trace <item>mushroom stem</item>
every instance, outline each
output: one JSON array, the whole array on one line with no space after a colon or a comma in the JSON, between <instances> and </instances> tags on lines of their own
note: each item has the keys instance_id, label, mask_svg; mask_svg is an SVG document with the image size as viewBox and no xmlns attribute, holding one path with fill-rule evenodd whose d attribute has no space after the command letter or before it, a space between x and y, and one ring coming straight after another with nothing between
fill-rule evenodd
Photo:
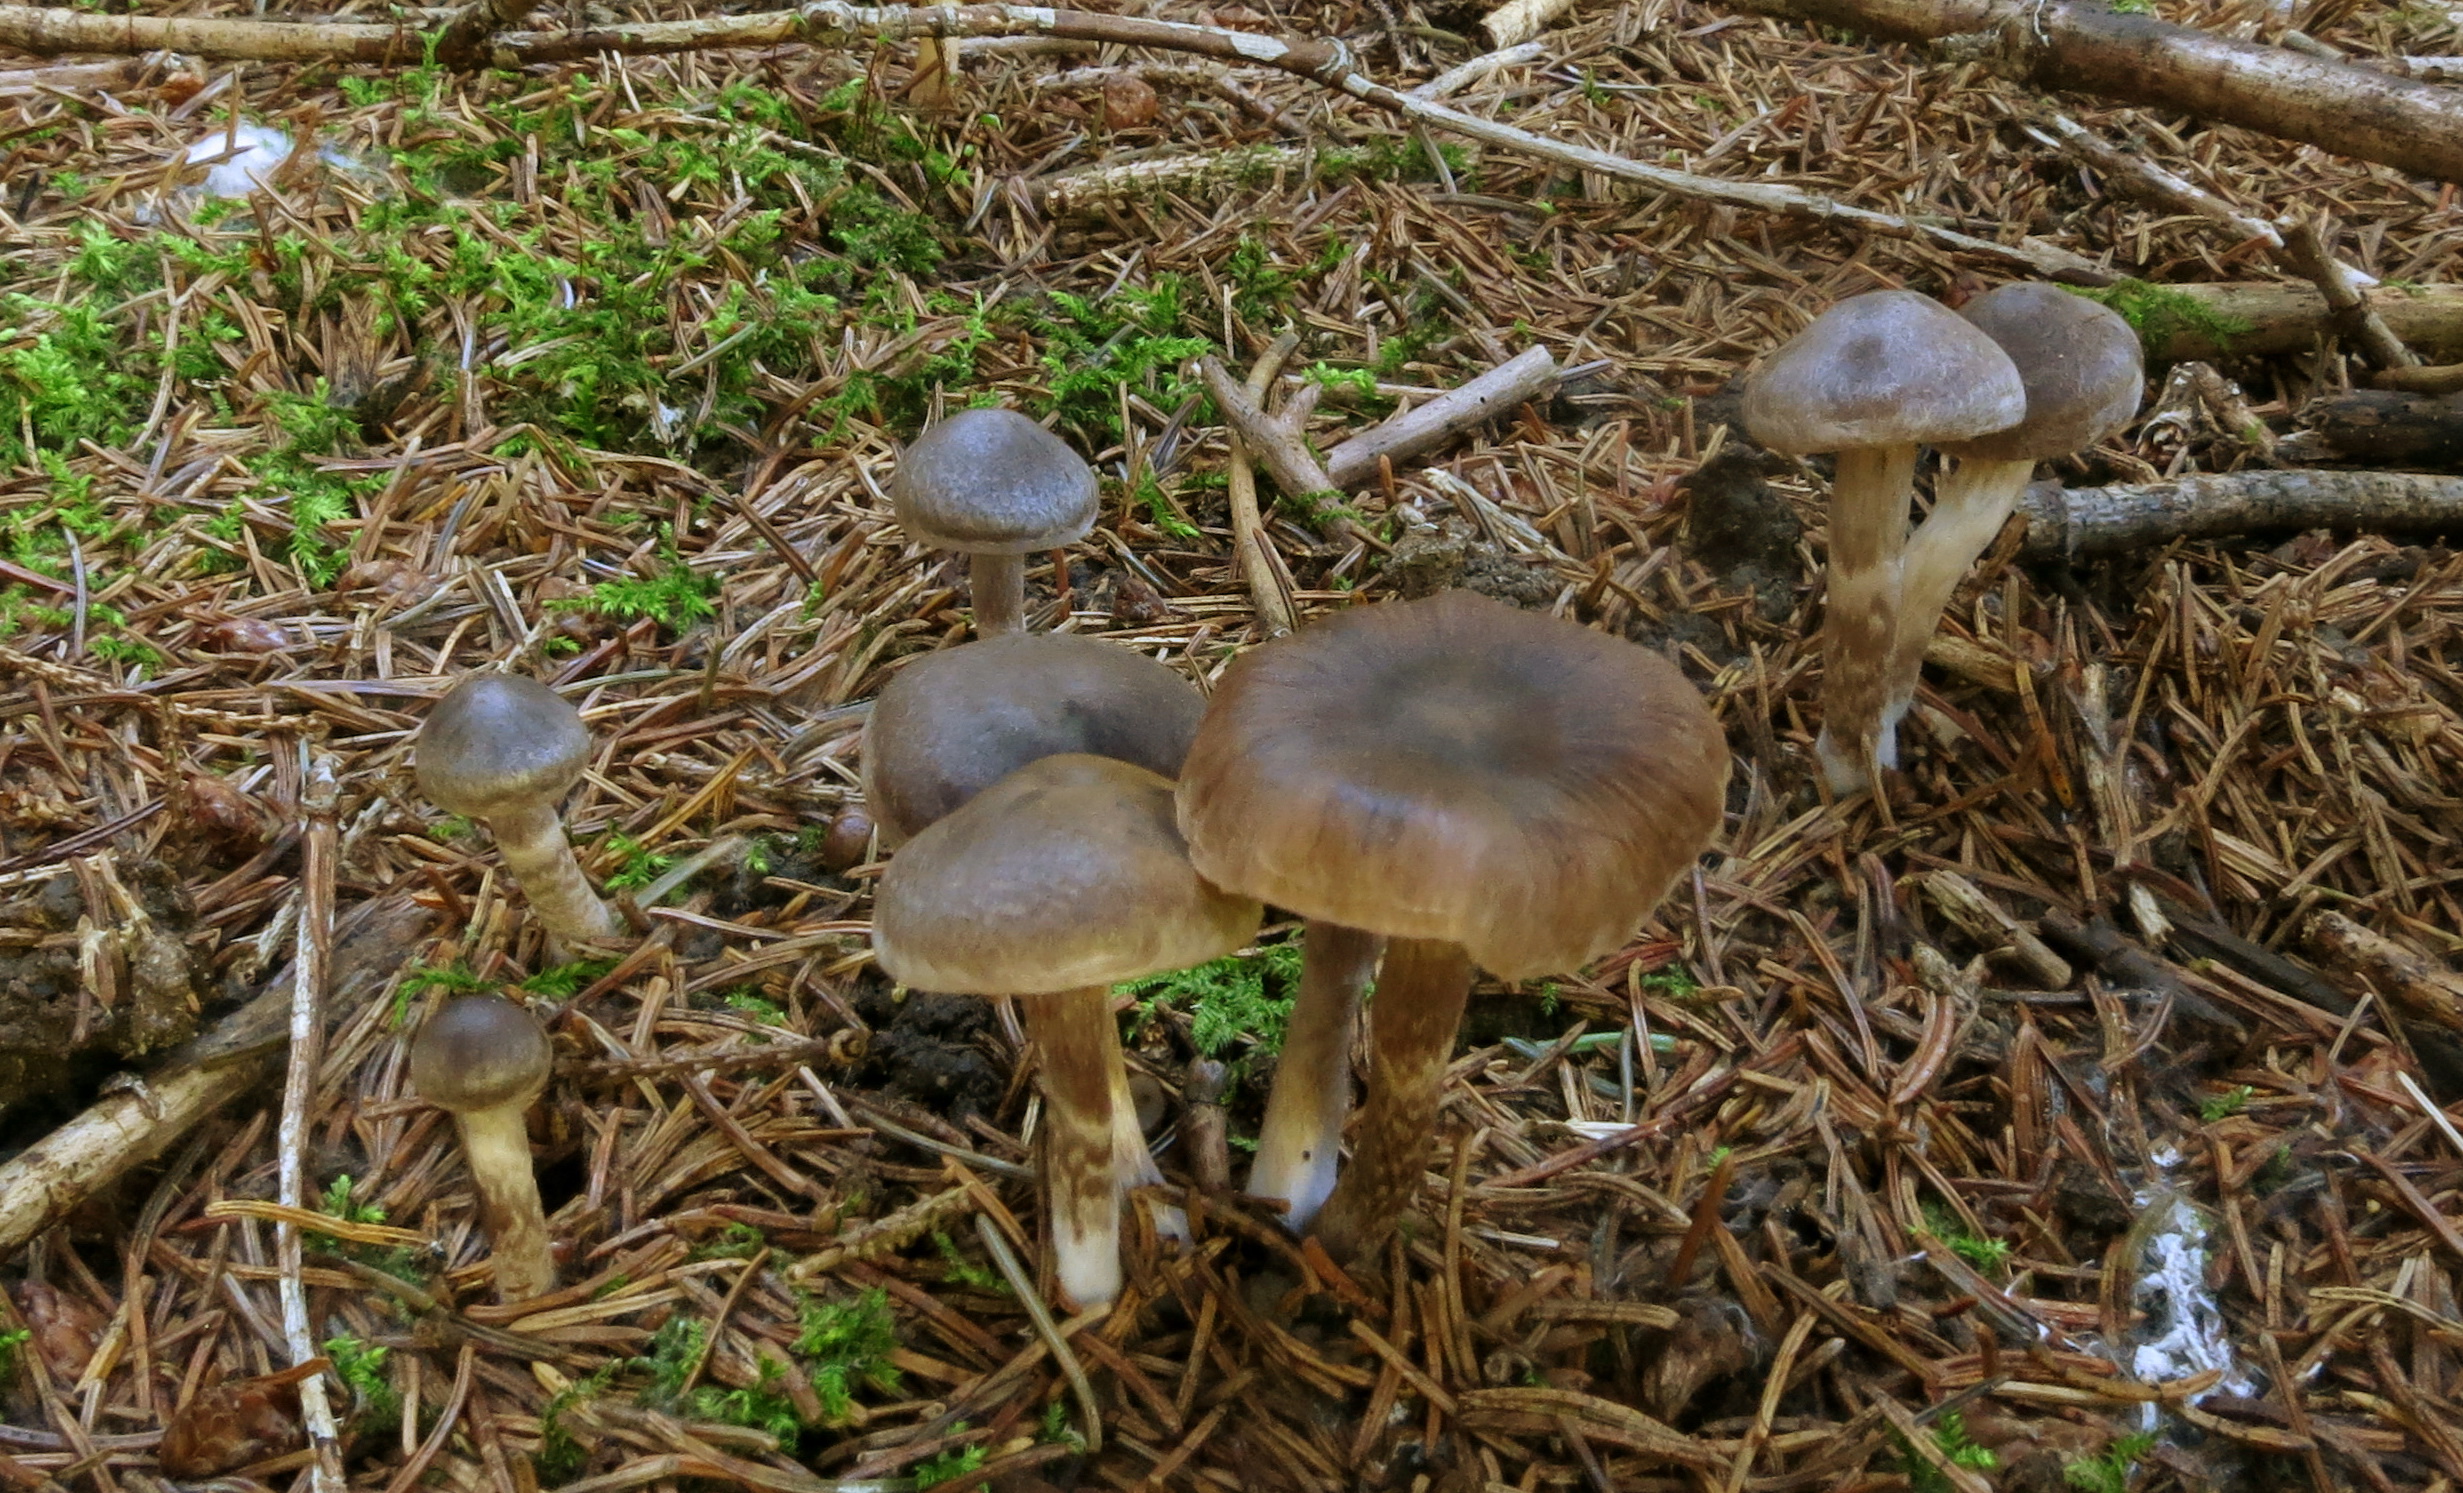
<instances>
[{"instance_id":1,"label":"mushroom stem","mask_svg":"<svg viewBox=\"0 0 2463 1493\"><path fill-rule=\"evenodd\" d=\"M977 636L985 637L1026 632L1024 609L1025 556L1015 553L976 552L971 555L970 584Z\"/></svg>"},{"instance_id":2,"label":"mushroom stem","mask_svg":"<svg viewBox=\"0 0 2463 1493\"><path fill-rule=\"evenodd\" d=\"M1110 1081L1113 1146L1112 1161L1115 1187L1124 1199L1132 1189L1162 1185L1165 1180L1144 1133L1130 1088L1125 1059L1114 1062ZM1158 1205L1153 1212L1154 1228L1160 1237L1184 1242L1188 1237L1186 1215L1178 1206ZM1115 1026L1109 1018L1109 998L1106 994L1107 1027ZM1115 1027L1114 1052L1119 1052Z\"/></svg>"},{"instance_id":3,"label":"mushroom stem","mask_svg":"<svg viewBox=\"0 0 2463 1493\"><path fill-rule=\"evenodd\" d=\"M1884 723L1886 681L1899 611L1900 564L1918 447L1902 445L1840 451L1835 458L1822 652L1824 725L1816 749L1831 789L1843 795L1870 785L1873 766L1896 767L1894 722Z\"/></svg>"},{"instance_id":4,"label":"mushroom stem","mask_svg":"<svg viewBox=\"0 0 2463 1493\"><path fill-rule=\"evenodd\" d=\"M456 1115L460 1139L480 1205L481 1219L493 1251L494 1280L498 1301L528 1300L554 1289L555 1273L551 1242L540 1196L524 1119L528 1098L518 1102Z\"/></svg>"},{"instance_id":5,"label":"mushroom stem","mask_svg":"<svg viewBox=\"0 0 2463 1493\"><path fill-rule=\"evenodd\" d=\"M614 912L593 890L573 854L555 807L541 802L490 814L487 820L507 869L529 899L534 915L550 933L569 940L596 940L617 937L623 929Z\"/></svg>"},{"instance_id":6,"label":"mushroom stem","mask_svg":"<svg viewBox=\"0 0 2463 1493\"><path fill-rule=\"evenodd\" d=\"M1343 1125L1351 1104L1350 1045L1359 1004L1385 946L1382 937L1339 924L1312 919L1306 925L1301 979L1268 1099L1247 1191L1255 1196L1287 1200L1286 1224L1304 1234L1336 1185Z\"/></svg>"},{"instance_id":7,"label":"mushroom stem","mask_svg":"<svg viewBox=\"0 0 2463 1493\"><path fill-rule=\"evenodd\" d=\"M1436 1122L1443 1079L1469 991L1472 965L1462 945L1435 940L1395 939L1388 948L1377 997L1370 1005L1372 1052L1369 1093L1356 1138L1354 1156L1319 1218L1318 1233L1337 1260L1361 1258L1381 1246L1419 1191Z\"/></svg>"},{"instance_id":8,"label":"mushroom stem","mask_svg":"<svg viewBox=\"0 0 2463 1493\"><path fill-rule=\"evenodd\" d=\"M1994 540L2019 500L2036 463L2032 460L1961 460L1937 480L1935 508L1909 538L1901 560L1898 602L1882 718L1883 739L1888 740L1912 704L1927 647L1952 596L1974 562Z\"/></svg>"},{"instance_id":9,"label":"mushroom stem","mask_svg":"<svg viewBox=\"0 0 2463 1493\"><path fill-rule=\"evenodd\" d=\"M1120 1147L1114 1126L1115 1076L1125 1069L1106 987L1088 987L1047 996L1023 998L1018 1003L1040 1055L1040 1081L1044 1095L1044 1163L1058 1282L1081 1308L1107 1303L1118 1295L1122 1278L1119 1249L1120 1187L1116 1167Z\"/></svg>"}]
</instances>

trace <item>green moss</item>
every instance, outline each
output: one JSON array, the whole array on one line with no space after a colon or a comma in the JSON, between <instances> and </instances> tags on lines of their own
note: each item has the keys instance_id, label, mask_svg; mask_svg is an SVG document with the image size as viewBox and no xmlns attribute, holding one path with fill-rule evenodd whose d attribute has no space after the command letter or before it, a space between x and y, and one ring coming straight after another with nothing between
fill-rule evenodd
<instances>
[{"instance_id":1,"label":"green moss","mask_svg":"<svg viewBox=\"0 0 2463 1493\"><path fill-rule=\"evenodd\" d=\"M2217 312L2198 299L2176 289L2125 278L2108 287L2063 287L2115 310L2136 330L2150 354L2177 337L2194 334L2228 351L2232 339L2253 329L2247 321Z\"/></svg>"},{"instance_id":2,"label":"green moss","mask_svg":"<svg viewBox=\"0 0 2463 1493\"><path fill-rule=\"evenodd\" d=\"M2071 1485L2085 1493L2128 1493L2134 1464L2154 1448L2158 1439L2152 1433L2136 1433L2116 1438L2099 1456L2070 1463L2064 1467L2064 1476Z\"/></svg>"}]
</instances>

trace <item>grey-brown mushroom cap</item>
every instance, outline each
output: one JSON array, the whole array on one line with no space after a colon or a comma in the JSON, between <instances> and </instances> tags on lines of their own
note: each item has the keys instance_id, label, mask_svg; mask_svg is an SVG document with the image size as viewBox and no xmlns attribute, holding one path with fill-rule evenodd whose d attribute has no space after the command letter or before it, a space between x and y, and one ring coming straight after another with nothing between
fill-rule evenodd
<instances>
[{"instance_id":1,"label":"grey-brown mushroom cap","mask_svg":"<svg viewBox=\"0 0 2463 1493\"><path fill-rule=\"evenodd\" d=\"M417 737L416 779L424 795L448 813L484 818L507 807L560 798L579 778L590 760L591 738L576 706L527 676L490 672L466 676L432 708Z\"/></svg>"},{"instance_id":2,"label":"grey-brown mushroom cap","mask_svg":"<svg viewBox=\"0 0 2463 1493\"><path fill-rule=\"evenodd\" d=\"M1178 784L1179 818L1201 876L1293 912L1388 936L1457 942L1482 966L1509 980L1575 968L1621 944L1719 828L1730 759L1723 733L1700 694L1674 665L1640 646L1459 590L1422 600L1360 607L1253 650L1231 665L1216 692Z\"/></svg>"},{"instance_id":3,"label":"grey-brown mushroom cap","mask_svg":"<svg viewBox=\"0 0 2463 1493\"><path fill-rule=\"evenodd\" d=\"M927 427L899 458L890 488L898 522L915 538L940 547L968 552L1027 553L1070 544L1088 533L1098 513L1098 484L1093 470L1068 444L1023 414L1002 407L963 410Z\"/></svg>"},{"instance_id":4,"label":"grey-brown mushroom cap","mask_svg":"<svg viewBox=\"0 0 2463 1493\"><path fill-rule=\"evenodd\" d=\"M1992 338L2015 364L2026 390L2026 416L2019 424L1965 442L1943 443L1941 449L1964 460L2039 461L2085 449L2124 425L2136 411L2143 391L2143 350L2135 329L2109 307L2045 282L2014 282L1981 295L1960 309L1960 316Z\"/></svg>"},{"instance_id":5,"label":"grey-brown mushroom cap","mask_svg":"<svg viewBox=\"0 0 2463 1493\"><path fill-rule=\"evenodd\" d=\"M1743 401L1744 428L1755 442L1775 452L1806 454L1965 440L2016 424L2026 413L2026 388L2010 359L1990 337L1935 300L1909 291L1877 291L1849 298L1832 306L1768 358L1750 380Z\"/></svg>"},{"instance_id":6,"label":"grey-brown mushroom cap","mask_svg":"<svg viewBox=\"0 0 2463 1493\"><path fill-rule=\"evenodd\" d=\"M1070 754L1043 758L1011 774L917 836L892 859L876 890L873 936L876 958L893 978L914 987L953 993L1032 996L1086 988L1201 964L1234 951L1255 935L1262 911L1256 900L1219 890L1198 877L1175 824L1171 782L1138 766L1099 756Z\"/></svg>"},{"instance_id":7,"label":"grey-brown mushroom cap","mask_svg":"<svg viewBox=\"0 0 2463 1493\"><path fill-rule=\"evenodd\" d=\"M866 723L862 753L867 808L894 840L909 839L1026 763L1061 753L1088 753L1130 762L1168 778L1177 776L1204 711L1204 699L1187 680L1166 666L1125 647L1069 634L1021 634L983 639L921 657L903 666L882 690Z\"/></svg>"},{"instance_id":8,"label":"grey-brown mushroom cap","mask_svg":"<svg viewBox=\"0 0 2463 1493\"><path fill-rule=\"evenodd\" d=\"M434 1104L457 1114L526 1101L546 1083L552 1064L552 1050L542 1026L527 1010L497 994L458 996L431 1018L414 1041L410 1056L411 1077L417 1093Z\"/></svg>"}]
</instances>

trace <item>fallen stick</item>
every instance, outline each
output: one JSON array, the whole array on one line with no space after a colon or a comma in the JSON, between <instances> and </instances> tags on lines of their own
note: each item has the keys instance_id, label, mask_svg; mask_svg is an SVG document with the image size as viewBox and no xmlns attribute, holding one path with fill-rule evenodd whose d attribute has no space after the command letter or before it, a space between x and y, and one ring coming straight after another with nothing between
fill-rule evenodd
<instances>
[{"instance_id":1,"label":"fallen stick","mask_svg":"<svg viewBox=\"0 0 2463 1493\"><path fill-rule=\"evenodd\" d=\"M1381 457L1398 463L1440 445L1469 428L1551 390L1560 370L1546 347L1533 347L1469 382L1396 415L1332 448L1324 461L1324 474L1330 487L1347 490L1376 477Z\"/></svg>"},{"instance_id":2,"label":"fallen stick","mask_svg":"<svg viewBox=\"0 0 2463 1493\"><path fill-rule=\"evenodd\" d=\"M1545 29L1572 6L1575 0L1509 0L1482 20L1481 27L1493 49L1504 49L1527 41Z\"/></svg>"},{"instance_id":3,"label":"fallen stick","mask_svg":"<svg viewBox=\"0 0 2463 1493\"><path fill-rule=\"evenodd\" d=\"M2323 296L2311 285L2264 282L2166 284L2156 288L2160 299L2178 296L2183 314L2168 314L2158 302L2141 328L2150 361L2170 362L2257 356L2308 350L2318 336L2335 331L2334 314ZM2371 305L2393 335L2412 348L2463 353L2463 285L2434 285L2376 295Z\"/></svg>"},{"instance_id":4,"label":"fallen stick","mask_svg":"<svg viewBox=\"0 0 2463 1493\"><path fill-rule=\"evenodd\" d=\"M2371 381L2377 388L2431 395L2463 393L2463 363L2380 370Z\"/></svg>"},{"instance_id":5,"label":"fallen stick","mask_svg":"<svg viewBox=\"0 0 2463 1493\"><path fill-rule=\"evenodd\" d=\"M1654 166L1619 155L1545 137L1381 85L1363 74L1349 48L1333 38L1290 40L1224 28L1020 5L856 7L841 0L814 0L800 9L548 32L509 31L493 37L485 60L499 66L584 60L600 54L653 55L723 48L771 48L796 42L840 51L862 43L1030 36L1181 51L1230 63L1268 66L1319 84L1401 117L1539 160L1691 199L1792 216L1975 255L2042 276L2099 286L2117 278L2092 260L2036 239L2004 244L1929 221L1856 207L1807 190L1766 181L1720 179ZM39 54L173 49L212 59L405 63L423 57L422 36L402 26L88 14L63 7L0 6L0 44Z\"/></svg>"},{"instance_id":6,"label":"fallen stick","mask_svg":"<svg viewBox=\"0 0 2463 1493\"><path fill-rule=\"evenodd\" d=\"M279 1201L287 1210L306 1208L306 1149L316 1072L323 1055L333 934L338 785L335 758L320 752L309 762L300 802L306 820L301 881L303 896L291 983L286 1073L277 1131ZM303 1243L297 1225L287 1220L276 1225L278 1288L285 1340L295 1368L306 1373L296 1386L311 1456L309 1484L314 1493L343 1493L346 1483L337 1428L323 1372L310 1366L322 1362L303 1278Z\"/></svg>"},{"instance_id":7,"label":"fallen stick","mask_svg":"<svg viewBox=\"0 0 2463 1493\"><path fill-rule=\"evenodd\" d=\"M1740 8L1913 42L1973 36L1977 44L1958 49L1968 59L1985 61L2004 77L2042 89L2088 93L2111 100L2171 109L2445 181L2463 182L2463 93L2377 71L2171 24L2147 15L2114 12L2098 0L1734 0Z\"/></svg>"},{"instance_id":8,"label":"fallen stick","mask_svg":"<svg viewBox=\"0 0 2463 1493\"><path fill-rule=\"evenodd\" d=\"M2020 553L2024 559L2082 559L2155 549L2174 540L2327 527L2378 532L2463 532L2463 477L2369 471L2259 470L2185 477L2157 484L2065 489L2055 483L2034 483L2022 498L2018 516L2028 525Z\"/></svg>"},{"instance_id":9,"label":"fallen stick","mask_svg":"<svg viewBox=\"0 0 2463 1493\"><path fill-rule=\"evenodd\" d=\"M2372 301L2346 266L2336 261L2328 249L2324 232L2314 219L2303 218L2290 224L2284 240L2284 258L2291 267L2313 282L2328 305L2336 331L2356 343L2374 366L2384 369L2418 366L2421 360L2404 345L2374 309Z\"/></svg>"},{"instance_id":10,"label":"fallen stick","mask_svg":"<svg viewBox=\"0 0 2463 1493\"><path fill-rule=\"evenodd\" d=\"M2316 399L2299 412L2300 429L2277 444L2277 457L2297 465L2313 461L2339 461L2372 468L2402 468L2440 472L2463 472L2463 401L2387 390L2358 390Z\"/></svg>"},{"instance_id":11,"label":"fallen stick","mask_svg":"<svg viewBox=\"0 0 2463 1493\"><path fill-rule=\"evenodd\" d=\"M265 983L261 994L172 1055L167 1064L130 1089L108 1095L0 1167L0 1259L5 1259L102 1188L167 1148L217 1108L251 1090L268 1076L284 1046L294 976L287 968ZM350 915L333 952L330 992L336 1009L370 996L404 966L404 951L431 928L435 915L404 895L363 903Z\"/></svg>"},{"instance_id":12,"label":"fallen stick","mask_svg":"<svg viewBox=\"0 0 2463 1493\"><path fill-rule=\"evenodd\" d=\"M1298 626L1294 581L1265 529L1257 500L1255 476L1247 441L1237 432L1231 436L1227 475L1227 495L1239 568L1251 594L1261 633L1268 638L1289 634ZM1298 342L1298 335L1287 332L1277 337L1254 366L1242 391L1253 401L1261 398Z\"/></svg>"}]
</instances>

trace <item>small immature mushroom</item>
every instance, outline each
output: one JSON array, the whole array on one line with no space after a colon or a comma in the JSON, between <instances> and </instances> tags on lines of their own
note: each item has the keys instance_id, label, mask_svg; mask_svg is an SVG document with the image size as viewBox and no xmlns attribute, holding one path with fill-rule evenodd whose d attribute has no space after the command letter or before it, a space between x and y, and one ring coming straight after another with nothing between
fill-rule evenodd
<instances>
[{"instance_id":1,"label":"small immature mushroom","mask_svg":"<svg viewBox=\"0 0 2463 1493\"><path fill-rule=\"evenodd\" d=\"M1935 508L1909 539L1902 561L1899 608L1884 714L1885 734L1911 706L1925 651L1958 584L2013 511L2037 462L2090 447L2125 424L2136 412L2143 389L2143 353L2136 331L2110 308L2048 283L2017 281L1970 300L1958 313L2001 347L2021 376L2026 392L2026 415L2020 423L1978 438L1939 446L1957 465L1937 479Z\"/></svg>"},{"instance_id":2,"label":"small immature mushroom","mask_svg":"<svg viewBox=\"0 0 2463 1493\"><path fill-rule=\"evenodd\" d=\"M1353 1161L1328 1198L1319 1229L1329 1248L1354 1257L1380 1242L1417 1193L1435 1124L1441 1083L1475 964L1513 980L1574 968L1620 945L1720 825L1729 757L1723 734L1700 695L1673 665L1644 648L1457 590L1419 601L1360 607L1250 651L1227 669L1182 774L1177 805L1198 875L1304 916L1391 939L1371 1009L1372 1071ZM1275 1081L1322 1082L1286 1060Z\"/></svg>"},{"instance_id":3,"label":"small immature mushroom","mask_svg":"<svg viewBox=\"0 0 2463 1493\"><path fill-rule=\"evenodd\" d=\"M453 1114L494 1254L494 1280L499 1301L527 1300L554 1289L555 1267L524 1120L525 1111L544 1089L552 1066L548 1036L528 1010L500 996L489 994L454 998L427 1023L410 1049L412 1083L422 1097Z\"/></svg>"},{"instance_id":4,"label":"small immature mushroom","mask_svg":"<svg viewBox=\"0 0 2463 1493\"><path fill-rule=\"evenodd\" d=\"M1791 454L1835 453L1823 641L1823 727L1816 749L1832 791L1847 794L1870 784L1873 766L1896 767L1894 723L1884 722L1885 678L1896 633L1901 555L1919 446L1968 439L2018 423L2027 408L2019 373L1992 339L1933 299L1908 291L1877 291L1840 301L1769 357L1746 390L1742 415L1750 438L1770 450Z\"/></svg>"},{"instance_id":5,"label":"small immature mushroom","mask_svg":"<svg viewBox=\"0 0 2463 1493\"><path fill-rule=\"evenodd\" d=\"M877 888L873 940L880 966L901 983L934 991L1016 997L1041 1055L1045 1171L1060 1284L1082 1306L1109 1302L1120 1288L1119 1219L1123 1189L1161 1181L1137 1123L1110 999L1114 983L1198 965L1232 952L1254 936L1262 912L1257 902L1210 886L1192 869L1174 819L1171 782L1141 767L1097 755L1069 754L1045 757L1010 774L916 836L892 859Z\"/></svg>"},{"instance_id":6,"label":"small immature mushroom","mask_svg":"<svg viewBox=\"0 0 2463 1493\"><path fill-rule=\"evenodd\" d=\"M557 937L575 940L610 939L622 930L616 915L591 888L571 850L558 815L558 804L585 770L591 754L591 737L575 706L545 686L525 676L489 672L465 676L432 710L417 736L416 778L424 795L446 812L487 822L510 874L526 893L541 924Z\"/></svg>"},{"instance_id":7,"label":"small immature mushroom","mask_svg":"<svg viewBox=\"0 0 2463 1493\"><path fill-rule=\"evenodd\" d=\"M1088 533L1098 512L1098 482L1089 465L1063 441L1026 416L1006 408L978 408L961 411L929 426L900 456L890 489L898 522L917 540L971 555L971 586L977 634L984 637L1024 631L1024 555L1071 544Z\"/></svg>"},{"instance_id":8,"label":"small immature mushroom","mask_svg":"<svg viewBox=\"0 0 2463 1493\"><path fill-rule=\"evenodd\" d=\"M1018 634L984 639L924 656L905 665L882 690L865 725L861 754L866 808L878 825L882 846L892 850L1017 768L1040 758L1065 753L1088 753L1130 762L1168 778L1176 776L1203 714L1204 700L1183 676L1132 649L1070 634Z\"/></svg>"}]
</instances>

